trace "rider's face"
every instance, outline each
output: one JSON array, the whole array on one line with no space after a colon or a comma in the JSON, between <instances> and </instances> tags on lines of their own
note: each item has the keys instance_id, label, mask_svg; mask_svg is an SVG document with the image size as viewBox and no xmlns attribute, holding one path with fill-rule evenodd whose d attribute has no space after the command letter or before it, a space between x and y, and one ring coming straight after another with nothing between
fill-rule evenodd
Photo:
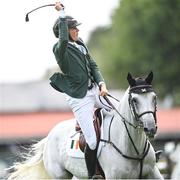
<instances>
[{"instance_id":1,"label":"rider's face","mask_svg":"<svg viewBox=\"0 0 180 180\"><path fill-rule=\"evenodd\" d=\"M71 37L73 41L77 41L78 39L78 35L79 29L76 27L72 28L70 28L69 31Z\"/></svg>"}]
</instances>

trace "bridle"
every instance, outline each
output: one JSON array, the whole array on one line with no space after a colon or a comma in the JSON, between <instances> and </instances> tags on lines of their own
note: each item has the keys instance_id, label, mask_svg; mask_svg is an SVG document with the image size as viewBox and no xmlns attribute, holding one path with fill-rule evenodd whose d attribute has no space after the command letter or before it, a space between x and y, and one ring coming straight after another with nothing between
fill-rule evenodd
<instances>
[{"instance_id":1,"label":"bridle","mask_svg":"<svg viewBox=\"0 0 180 180\"><path fill-rule=\"evenodd\" d=\"M136 111L135 104L132 97L132 93L139 94L147 93L151 92L155 92L153 88L152 89L152 85L137 85L139 86L131 87L129 90L129 99L128 97L129 106L133 115L135 119L138 123L138 126L141 127L143 126L141 121L140 118L146 114L153 114L154 120L155 120L156 130L157 128L157 119L156 115L157 109L157 95L155 98L154 107L154 111L147 111L143 112L140 114L139 115Z\"/></svg>"},{"instance_id":2,"label":"bridle","mask_svg":"<svg viewBox=\"0 0 180 180\"><path fill-rule=\"evenodd\" d=\"M129 138L132 144L137 155L133 157L125 154L112 142L111 141L110 133L111 127L112 122L114 118L114 115L112 118L110 123L109 128L108 140L102 139L99 140L105 143L107 143L113 146L114 149L125 158L133 160L136 160L140 162L140 166L139 179L142 179L143 161L147 154L148 154L150 147L150 143L147 138L144 146L143 152L141 155L138 150L132 138L128 129L127 124L131 126L136 129L139 127L140 128L142 128L142 123L140 120L141 117L146 114L151 113L152 113L155 121L156 127L157 130L157 121L156 117L157 105L157 101L155 98L155 106L154 111L146 111L140 114L137 114L134 103L133 104L132 97L132 93L136 93L141 94L143 93L154 92L152 85L138 85L140 86L131 87L129 90L129 97L128 99L130 108L138 124L137 126L131 123L125 118L124 118L111 102L107 97L107 96L103 98L107 101L107 102L117 113L121 118L122 122L123 122L127 132Z\"/></svg>"},{"instance_id":3,"label":"bridle","mask_svg":"<svg viewBox=\"0 0 180 180\"><path fill-rule=\"evenodd\" d=\"M121 102L116 98L109 94L106 96L104 96L104 98L111 108L116 111L116 113L120 116L122 121L125 123L126 123L136 129L140 127L142 127L142 122L140 120L141 117L146 114L151 113L152 113L155 121L156 129L157 127L157 120L156 116L157 108L157 95L156 97L154 107L154 111L147 111L143 112L140 114L137 113L135 107L134 103L132 99L132 93L141 94L151 92L155 92L151 85L137 85L139 86L131 87L129 90L129 96L128 98L129 106L131 110L131 112L134 116L137 122L139 122L138 125L135 125L130 122L120 113L109 99L107 96L108 96L114 99L119 102ZM106 106L101 100L99 96L99 98L100 102Z\"/></svg>"}]
</instances>

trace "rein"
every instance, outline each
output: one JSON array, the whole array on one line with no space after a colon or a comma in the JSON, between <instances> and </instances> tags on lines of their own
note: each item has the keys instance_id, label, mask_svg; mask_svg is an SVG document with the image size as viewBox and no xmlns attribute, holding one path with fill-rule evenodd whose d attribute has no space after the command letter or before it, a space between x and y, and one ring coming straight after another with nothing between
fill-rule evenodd
<instances>
[{"instance_id":1,"label":"rein","mask_svg":"<svg viewBox=\"0 0 180 180\"><path fill-rule=\"evenodd\" d=\"M125 123L129 123L128 124L136 129L138 126L136 126L131 123L124 118L112 103L109 99L109 98L106 97L108 96L104 96L104 98L107 102L117 113L123 120L122 122L123 122L125 127L128 134L128 136L137 154L139 155L138 149L137 148L133 140L127 127L127 124ZM110 134L110 130L109 128L109 132ZM111 121L112 123L112 120Z\"/></svg>"},{"instance_id":2,"label":"rein","mask_svg":"<svg viewBox=\"0 0 180 180\"><path fill-rule=\"evenodd\" d=\"M140 154L133 140L127 127L127 123L128 124L136 129L137 128L140 126L136 126L125 119L112 103L107 96L104 96L104 98L108 104L112 107L122 119L122 123L123 122L125 127L128 134L128 136L132 144L134 149L137 154L137 156L134 156L134 157L123 154L123 153L112 141L111 143L110 136L110 132L111 126L114 116L113 117L111 120L109 128L109 133L108 140L100 139L101 142L107 143L113 146L114 149L125 158L133 160L136 160L140 162L140 168L139 179L142 179L143 161L147 154L148 154L150 147L150 142L149 142L146 137L146 140L143 152L144 153ZM148 113L152 113L155 119L155 122L157 122L156 119L156 106L155 108L155 112L151 111L146 111L142 113L139 115L138 116L136 112L135 114L135 109L132 105L133 112L135 116L136 120L143 116L143 115ZM147 88L148 88L148 92L152 91L152 86L143 87L145 86L142 87ZM143 89L141 93L146 92L147 92L147 89ZM139 90L138 88L134 88L133 91ZM131 94L131 91L130 92Z\"/></svg>"},{"instance_id":3,"label":"rein","mask_svg":"<svg viewBox=\"0 0 180 180\"><path fill-rule=\"evenodd\" d=\"M136 129L137 128L139 127L137 126L136 126L125 119L125 116L124 118L112 103L107 96L104 96L104 98L108 104L112 107L112 109L116 111L117 114L121 117L123 121L121 122L125 122ZM110 95L110 97L111 97L111 96ZM118 101L119 101L119 100L118 99Z\"/></svg>"}]
</instances>

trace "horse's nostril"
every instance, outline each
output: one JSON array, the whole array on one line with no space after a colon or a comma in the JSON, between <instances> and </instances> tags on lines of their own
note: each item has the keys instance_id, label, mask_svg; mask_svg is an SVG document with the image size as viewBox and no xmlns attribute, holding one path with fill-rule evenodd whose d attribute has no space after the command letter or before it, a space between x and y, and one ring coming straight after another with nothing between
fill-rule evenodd
<instances>
[{"instance_id":1,"label":"horse's nostril","mask_svg":"<svg viewBox=\"0 0 180 180\"><path fill-rule=\"evenodd\" d=\"M154 128L149 129L146 127L144 127L144 132L150 137L154 137L154 136L156 133L156 129Z\"/></svg>"},{"instance_id":2,"label":"horse's nostril","mask_svg":"<svg viewBox=\"0 0 180 180\"><path fill-rule=\"evenodd\" d=\"M148 132L148 128L144 127L144 131L147 132Z\"/></svg>"}]
</instances>

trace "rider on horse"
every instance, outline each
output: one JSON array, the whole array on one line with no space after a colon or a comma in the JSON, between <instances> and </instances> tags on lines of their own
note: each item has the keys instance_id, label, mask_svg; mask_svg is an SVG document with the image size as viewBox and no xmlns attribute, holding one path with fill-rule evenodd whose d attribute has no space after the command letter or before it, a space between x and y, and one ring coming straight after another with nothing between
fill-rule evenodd
<instances>
[{"instance_id":1,"label":"rider on horse","mask_svg":"<svg viewBox=\"0 0 180 180\"><path fill-rule=\"evenodd\" d=\"M63 73L56 73L50 78L51 82L50 84L57 90L66 94L66 98L69 105L72 110L77 121L80 126L83 133L85 137L87 144L85 148L85 160L88 172L88 177L91 178L95 175L95 171L97 150L97 139L95 131L93 124L93 117L94 107L101 108L108 108L101 103L99 99L99 95L102 96L107 95L108 91L106 85L98 67L95 61L91 57L87 48L82 40L78 36L79 29L77 28L81 23L77 22L73 17L65 15L64 9L63 5L59 1L55 5L55 9L60 12L60 17L56 21L53 27L53 30L56 37L59 38L58 42L54 45L53 50L56 60L62 72Z\"/></svg>"}]
</instances>

